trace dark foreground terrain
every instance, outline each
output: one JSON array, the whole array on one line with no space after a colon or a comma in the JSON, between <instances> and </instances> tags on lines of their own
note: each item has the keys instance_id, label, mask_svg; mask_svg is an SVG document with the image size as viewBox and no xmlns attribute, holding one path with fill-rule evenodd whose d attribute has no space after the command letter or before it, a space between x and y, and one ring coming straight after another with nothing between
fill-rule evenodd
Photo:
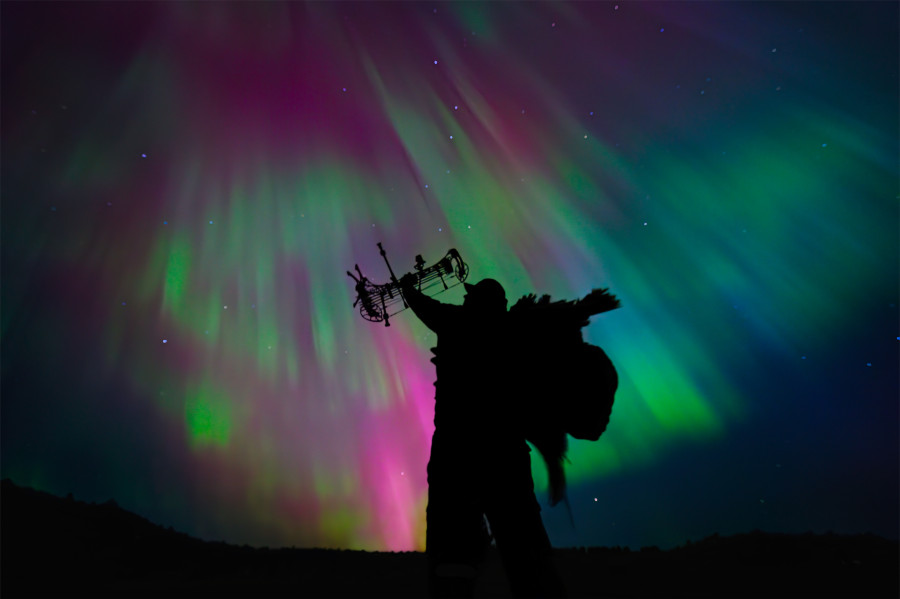
<instances>
[{"instance_id":1,"label":"dark foreground terrain","mask_svg":"<svg viewBox=\"0 0 900 599\"><path fill-rule=\"evenodd\" d=\"M0 499L0 593L4 598L23 597L416 597L425 595L424 555L420 553L376 553L356 551L251 548L202 541L156 525L111 503L89 504L17 486L4 479ZM899 543L868 535L784 535L755 532L731 537L714 537L665 552L652 548L635 551L617 548L557 549L556 560L572 597L795 597L824 598L898 597L900 591ZM477 591L480 597L510 596L495 553L490 555Z\"/></svg>"}]
</instances>

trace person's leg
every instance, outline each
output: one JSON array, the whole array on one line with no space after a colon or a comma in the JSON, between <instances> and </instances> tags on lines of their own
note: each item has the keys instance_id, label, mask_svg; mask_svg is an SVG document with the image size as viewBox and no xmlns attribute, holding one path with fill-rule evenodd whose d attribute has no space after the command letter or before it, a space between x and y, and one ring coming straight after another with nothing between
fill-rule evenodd
<instances>
[{"instance_id":1,"label":"person's leg","mask_svg":"<svg viewBox=\"0 0 900 599\"><path fill-rule=\"evenodd\" d=\"M450 498L435 498L434 494L429 493L429 504L426 511L426 551L429 573L429 595L433 597L473 597L476 578L484 549L489 542L481 511L474 505L445 500Z\"/></svg>"},{"instance_id":2,"label":"person's leg","mask_svg":"<svg viewBox=\"0 0 900 599\"><path fill-rule=\"evenodd\" d=\"M552 548L541 518L541 508L535 496L531 474L529 454L522 452L521 454L501 455L493 470L495 475L487 489L486 510L488 521L510 583L511 593L516 597L564 597L566 592L552 559Z\"/></svg>"},{"instance_id":3,"label":"person's leg","mask_svg":"<svg viewBox=\"0 0 900 599\"><path fill-rule=\"evenodd\" d=\"M552 549L540 516L540 508L532 496L533 507L526 501L520 500L518 505L512 507L508 501L505 506L493 505L488 514L488 520L509 581L511 592L514 597L562 597L566 595L565 588L552 560Z\"/></svg>"},{"instance_id":4,"label":"person's leg","mask_svg":"<svg viewBox=\"0 0 900 599\"><path fill-rule=\"evenodd\" d=\"M486 548L490 541L484 522L482 505L476 499L468 483L468 477L455 463L448 467L433 458L429 466L428 505L426 509L426 552L428 564L428 592L431 597L470 597L474 595L476 576Z\"/></svg>"}]
</instances>

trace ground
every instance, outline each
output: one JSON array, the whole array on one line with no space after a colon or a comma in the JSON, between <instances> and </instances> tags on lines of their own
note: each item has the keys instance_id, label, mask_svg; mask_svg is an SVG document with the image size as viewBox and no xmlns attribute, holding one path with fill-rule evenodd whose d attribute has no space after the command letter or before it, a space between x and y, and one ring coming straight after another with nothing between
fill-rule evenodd
<instances>
[{"instance_id":1,"label":"ground","mask_svg":"<svg viewBox=\"0 0 900 599\"><path fill-rule=\"evenodd\" d=\"M3 597L416 597L425 596L425 558L420 552L394 553L287 548L271 549L206 542L156 525L111 503L90 504L17 486L5 479L2 484L0 591ZM870 535L785 535L757 532L727 537L714 536L664 552L652 547L634 551L624 548L589 548L555 549L555 560L571 597L637 598L642 597L788 597L831 598L896 597L900 594L900 553L897 542ZM477 590L477 597L510 596L496 553L491 552L486 560Z\"/></svg>"}]
</instances>

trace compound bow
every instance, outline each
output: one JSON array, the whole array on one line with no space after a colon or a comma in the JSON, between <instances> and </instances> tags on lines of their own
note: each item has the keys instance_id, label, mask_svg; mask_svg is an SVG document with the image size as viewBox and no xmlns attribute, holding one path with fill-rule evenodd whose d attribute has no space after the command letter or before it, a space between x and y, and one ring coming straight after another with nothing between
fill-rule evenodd
<instances>
[{"instance_id":1,"label":"compound bow","mask_svg":"<svg viewBox=\"0 0 900 599\"><path fill-rule=\"evenodd\" d=\"M355 289L358 294L353 307L360 306L360 313L364 319L373 322L385 321L385 326L390 326L389 317L407 309L408 305L402 294L399 281L396 277L387 259L385 251L379 241L377 245L390 273L390 282L383 284L374 284L363 275L358 265L355 266L358 277L347 271L348 275L355 281ZM458 251L452 247L438 263L425 267L425 262L421 255L415 256L415 273L419 290L428 295L436 295L465 281L468 275L468 267L463 261ZM434 289L438 290L430 294L425 292Z\"/></svg>"}]
</instances>

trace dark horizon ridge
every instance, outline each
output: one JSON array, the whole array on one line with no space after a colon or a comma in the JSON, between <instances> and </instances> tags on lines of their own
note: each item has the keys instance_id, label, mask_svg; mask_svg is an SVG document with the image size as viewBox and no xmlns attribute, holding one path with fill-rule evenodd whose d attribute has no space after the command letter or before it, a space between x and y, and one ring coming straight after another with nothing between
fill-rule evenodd
<instances>
[{"instance_id":1,"label":"dark horizon ridge","mask_svg":"<svg viewBox=\"0 0 900 599\"><path fill-rule=\"evenodd\" d=\"M154 523L117 505L113 499L103 503L89 503L21 486L3 478L0 523L3 560L0 592L5 597L91 596L178 597L418 597L425 596L425 553L289 547L275 548L233 545L222 541L204 541ZM572 597L818 597L897 597L900 590L900 543L872 534L791 534L754 531L726 537L716 535L672 549L605 547L554 548L554 559ZM476 597L509 597L509 592L496 550L490 551L480 577Z\"/></svg>"}]
</instances>

